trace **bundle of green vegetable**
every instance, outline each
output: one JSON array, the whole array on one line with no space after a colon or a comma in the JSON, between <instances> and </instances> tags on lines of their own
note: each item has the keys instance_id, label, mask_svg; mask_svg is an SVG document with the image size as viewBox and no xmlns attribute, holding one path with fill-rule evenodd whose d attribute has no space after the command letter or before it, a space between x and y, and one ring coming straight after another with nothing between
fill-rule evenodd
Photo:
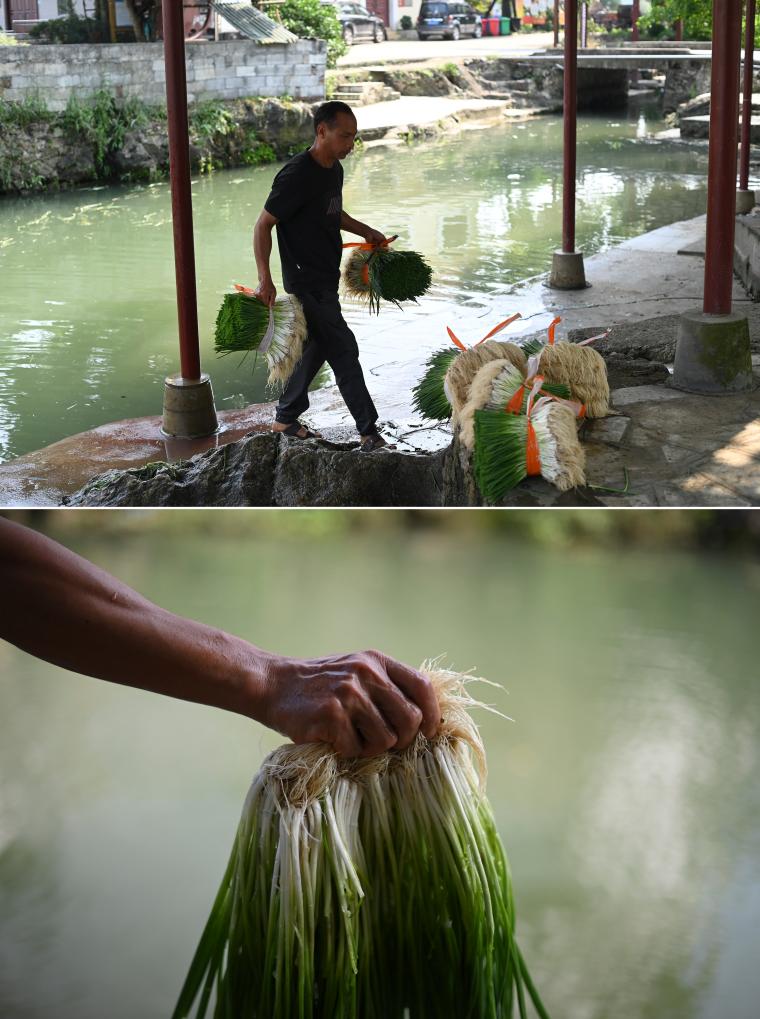
<instances>
[{"instance_id":1,"label":"bundle of green vegetable","mask_svg":"<svg viewBox=\"0 0 760 1019\"><path fill-rule=\"evenodd\" d=\"M370 311L379 313L381 300L386 300L400 307L402 301L415 301L430 289L432 278L432 271L423 256L413 251L391 250L387 244L377 246L357 245L348 260L343 273L344 288L349 295L368 299Z\"/></svg>"},{"instance_id":2,"label":"bundle of green vegetable","mask_svg":"<svg viewBox=\"0 0 760 1019\"><path fill-rule=\"evenodd\" d=\"M524 1018L528 996L542 1019L548 1018L515 940L515 914L509 868L484 791L485 763L483 744L467 709L476 704L465 688L465 677L423 665L436 687L443 721L432 741L419 734L411 747L369 759L341 760L326 745L283 746L268 756L250 789L227 869L172 1019L193 1015L202 1019L212 1003L215 1019L438 1019L442 1018L509 1019L515 1005Z\"/></svg>"},{"instance_id":3,"label":"bundle of green vegetable","mask_svg":"<svg viewBox=\"0 0 760 1019\"><path fill-rule=\"evenodd\" d=\"M569 405L543 397L533 411L529 403L526 414L517 414L496 410L483 409L474 411L474 451L473 462L476 479L481 492L492 503L498 503L507 492L527 477L540 475L563 491L585 483L585 454L577 439L576 415Z\"/></svg>"},{"instance_id":4,"label":"bundle of green vegetable","mask_svg":"<svg viewBox=\"0 0 760 1019\"><path fill-rule=\"evenodd\" d=\"M471 377L480 365L495 357L508 357L524 368L526 361L521 349L510 343L503 344L491 338L522 316L519 312L510 316L488 331L485 336L469 348L458 338L451 328L447 326L447 332L455 348L446 348L435 353L427 360L425 373L413 391L413 406L426 417L435 420L446 420L458 411L466 400L466 393ZM462 358L455 367L454 362L460 358L460 351Z\"/></svg>"},{"instance_id":5,"label":"bundle of green vegetable","mask_svg":"<svg viewBox=\"0 0 760 1019\"><path fill-rule=\"evenodd\" d=\"M215 335L215 351L221 355L238 352L245 353L254 351L265 355L269 371L268 380L270 384L285 384L302 355L307 329L302 307L296 297L288 295L276 299L273 307L269 307L251 290L236 284L235 292L226 295L217 316Z\"/></svg>"},{"instance_id":6,"label":"bundle of green vegetable","mask_svg":"<svg viewBox=\"0 0 760 1019\"><path fill-rule=\"evenodd\" d=\"M451 346L433 353L427 361L425 373L413 390L413 407L424 416L432 420L446 420L451 416L452 408L446 395L444 385L447 372L453 360L459 355L459 351Z\"/></svg>"},{"instance_id":7,"label":"bundle of green vegetable","mask_svg":"<svg viewBox=\"0 0 760 1019\"><path fill-rule=\"evenodd\" d=\"M477 411L487 409L514 414L525 413L535 381L535 357L524 372L507 359L487 362L477 371L470 384L467 401L458 415L459 432L462 443L469 451L474 447L474 419ZM570 392L568 387L540 381L536 396L551 396L569 402ZM581 410L580 405L573 405L573 409Z\"/></svg>"}]
</instances>

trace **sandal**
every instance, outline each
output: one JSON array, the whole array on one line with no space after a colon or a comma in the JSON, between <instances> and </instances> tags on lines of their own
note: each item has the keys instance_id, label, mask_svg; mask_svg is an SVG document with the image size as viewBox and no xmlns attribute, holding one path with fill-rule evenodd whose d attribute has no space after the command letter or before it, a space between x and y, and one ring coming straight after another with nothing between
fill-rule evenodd
<instances>
[{"instance_id":1,"label":"sandal","mask_svg":"<svg viewBox=\"0 0 760 1019\"><path fill-rule=\"evenodd\" d=\"M280 434L298 439L302 441L309 439L320 439L323 437L318 433L314 432L305 425L298 421L292 423L284 429L275 429L275 434ZM303 428L307 434L303 435L299 434Z\"/></svg>"},{"instance_id":2,"label":"sandal","mask_svg":"<svg viewBox=\"0 0 760 1019\"><path fill-rule=\"evenodd\" d=\"M370 453L380 449L395 450L395 445L389 444L380 434L372 434L361 438L360 445L360 452Z\"/></svg>"}]
</instances>

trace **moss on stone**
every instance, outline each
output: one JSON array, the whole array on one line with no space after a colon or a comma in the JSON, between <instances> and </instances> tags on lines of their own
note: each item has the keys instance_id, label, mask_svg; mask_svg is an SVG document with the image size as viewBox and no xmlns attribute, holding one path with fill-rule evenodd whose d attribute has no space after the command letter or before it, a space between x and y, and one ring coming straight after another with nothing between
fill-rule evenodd
<instances>
[{"instance_id":1,"label":"moss on stone","mask_svg":"<svg viewBox=\"0 0 760 1019\"><path fill-rule=\"evenodd\" d=\"M738 376L751 374L752 368L748 321L743 319L733 322L703 323L700 328L700 350L698 358L699 363L712 374L716 381L725 388L730 388Z\"/></svg>"}]
</instances>

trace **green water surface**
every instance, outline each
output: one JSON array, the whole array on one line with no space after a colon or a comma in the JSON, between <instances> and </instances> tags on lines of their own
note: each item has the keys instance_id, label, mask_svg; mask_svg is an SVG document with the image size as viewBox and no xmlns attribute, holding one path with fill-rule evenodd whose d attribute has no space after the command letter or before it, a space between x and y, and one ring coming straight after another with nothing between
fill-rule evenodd
<instances>
[{"instance_id":1,"label":"green water surface","mask_svg":"<svg viewBox=\"0 0 760 1019\"><path fill-rule=\"evenodd\" d=\"M207 519L203 533L182 534L182 522L146 537L134 513L118 536L99 540L96 527L67 541L158 602L282 652L305 656L377 646L414 664L433 654L504 684L506 693L486 687L480 693L515 721L479 712L490 767L488 791L513 868L520 943L553 1019L754 1019L760 995L760 715L755 626L760 579L758 562L682 553L527 546L478 532L473 515L447 536L413 529L403 533L332 533L327 514L314 512L275 539L257 513L226 536ZM0 644L0 1016L10 1019L167 1019L225 867L248 783L264 756L282 738L238 716L68 674Z\"/></svg>"},{"instance_id":2,"label":"green water surface","mask_svg":"<svg viewBox=\"0 0 760 1019\"><path fill-rule=\"evenodd\" d=\"M176 301L168 184L88 188L62 194L0 200L0 460L5 460L109 421L160 413L163 377L178 370ZM475 131L411 146L371 149L346 161L345 208L356 217L400 238L400 243L425 253L435 270L436 290L427 300L448 303L454 322L458 305L504 294L519 280L547 270L561 236L561 119L553 117ZM706 151L652 138L663 126L656 111L646 108L618 119L582 117L579 124L578 245L589 255L646 230L705 212ZM233 281L253 282L251 228L265 200L276 166L226 171L195 180L193 187L201 347L204 367L211 372L218 408L242 407L265 398L264 373L234 356L219 360L213 354L213 325L221 298ZM384 323L393 322L388 341L389 362L419 341L420 317L385 308ZM365 310L349 304L346 315L360 342L376 328Z\"/></svg>"}]
</instances>

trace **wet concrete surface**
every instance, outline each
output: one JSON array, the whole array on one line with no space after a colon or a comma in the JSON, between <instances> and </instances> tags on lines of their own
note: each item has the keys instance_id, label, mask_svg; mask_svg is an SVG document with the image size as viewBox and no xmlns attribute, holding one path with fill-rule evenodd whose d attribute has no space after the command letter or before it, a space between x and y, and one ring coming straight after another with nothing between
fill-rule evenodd
<instances>
[{"instance_id":1,"label":"wet concrete surface","mask_svg":"<svg viewBox=\"0 0 760 1019\"><path fill-rule=\"evenodd\" d=\"M371 339L362 344L362 364L381 417L381 427L401 451L432 452L449 444L452 435L448 426L423 420L410 408L410 395L429 353L445 345L445 325L456 324L461 338L472 344L508 312L520 311L523 317L501 335L505 338L527 337L544 330L555 315L561 315L560 338L569 330L614 328L609 340L622 335L622 358L642 355L661 362L673 347L679 314L701 304L704 260L695 256L704 232L704 217L657 230L586 260L586 275L592 286L580 292L550 291L541 277L514 287L507 297L483 299L460 308L457 323L451 323L451 307L435 300L411 313L420 315L420 339L405 362L389 361L381 315ZM760 391L724 397L707 397L679 392L667 384L627 386L612 391L612 418L585 425L583 438L587 456L587 479L598 499L608 506L760 506ZM0 466L0 506L55 506L104 469L135 467L157 460L177 460L272 426L273 404L261 404L239 411L220 412L222 430L214 437L191 444L168 442L160 433L159 416L105 425ZM336 386L331 385L310 394L311 408L302 418L327 439L337 442L356 440L356 432ZM734 290L735 308L748 316L756 373L760 367L760 306L751 302L737 281ZM559 495L550 485L538 485L537 500L542 505L586 505L588 496ZM603 492L602 488L622 488L626 470L630 479L627 493Z\"/></svg>"},{"instance_id":2,"label":"wet concrete surface","mask_svg":"<svg viewBox=\"0 0 760 1019\"><path fill-rule=\"evenodd\" d=\"M0 507L47 507L60 505L64 497L76 491L95 475L110 469L127 469L158 461L184 460L198 453L233 442L252 432L269 430L274 416L274 405L264 403L241 410L218 412L219 431L211 437L191 440L172 439L161 434L161 416L132 419L109 424L72 436L0 466Z\"/></svg>"}]
</instances>

